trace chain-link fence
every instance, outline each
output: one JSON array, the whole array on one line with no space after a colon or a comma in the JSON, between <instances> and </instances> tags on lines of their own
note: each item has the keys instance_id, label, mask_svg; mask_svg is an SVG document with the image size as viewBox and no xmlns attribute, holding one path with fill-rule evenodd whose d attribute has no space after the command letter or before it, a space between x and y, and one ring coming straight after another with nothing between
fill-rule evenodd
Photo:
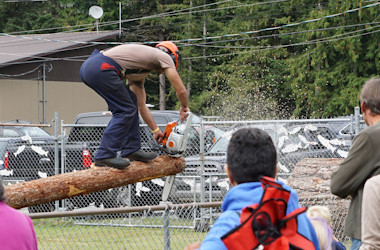
<instances>
[{"instance_id":1,"label":"chain-link fence","mask_svg":"<svg viewBox=\"0 0 380 250\"><path fill-rule=\"evenodd\" d=\"M220 203L201 203L197 204L177 205L165 205L146 207L124 208L111 212L106 209L91 211L75 211L52 214L31 214L39 245L39 249L159 249L183 249L189 244L203 240L213 223L220 213ZM343 236L342 231L344 216L347 210L348 201L334 198L326 199L322 196L299 200L302 206L325 205L332 211L332 228L337 239L345 244L349 243L348 238ZM192 219L204 209L209 217L205 216L196 220Z\"/></svg>"},{"instance_id":2,"label":"chain-link fence","mask_svg":"<svg viewBox=\"0 0 380 250\"><path fill-rule=\"evenodd\" d=\"M94 246L100 248L138 248L161 249L169 244L165 238L169 235L162 233L162 229L170 220L170 247L177 250L194 241L201 240L220 213L220 207L202 208L196 205L191 207L150 211L149 207L160 205L165 177L137 183L125 186L31 207L26 210L32 215L36 212L97 210L101 212L105 208L131 208L147 206L145 211L87 216L42 220L35 220L40 246L50 248L53 241L59 247L54 248L89 248ZM229 189L228 179L224 171L228 141L235 130L247 126L258 127L268 132L277 148L279 172L278 178L285 182L292 172L296 163L305 158L343 158L347 155L353 136L362 129L363 124L358 114L354 116L330 119L254 121L239 121L201 120L192 124L185 155L186 167L184 171L176 176L169 198L169 204L202 204L206 202L221 202ZM5 147L0 139L0 159L4 167L0 171L6 185L67 172L79 171L90 167L107 123L104 119L97 122L92 121L72 124L61 123L61 131L58 130L58 116L56 113L54 136L47 138L15 138L6 141ZM340 204L330 207L334 218L333 226L339 239L345 241L342 232L342 224L347 208ZM143 122L140 126L142 150L155 150L160 154L164 153L153 140L151 131ZM315 200L301 201L302 204L324 204L329 206L333 198ZM136 237L133 234L149 235L153 240ZM60 245L57 241L63 238L68 239L66 245ZM157 122L163 131L166 124ZM77 233L83 237L76 237Z\"/></svg>"}]
</instances>

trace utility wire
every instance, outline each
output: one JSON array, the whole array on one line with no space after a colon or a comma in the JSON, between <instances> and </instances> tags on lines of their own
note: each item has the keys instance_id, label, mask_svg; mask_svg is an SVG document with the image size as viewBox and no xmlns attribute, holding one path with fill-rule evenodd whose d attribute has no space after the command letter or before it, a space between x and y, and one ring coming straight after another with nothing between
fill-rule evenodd
<instances>
[{"instance_id":1,"label":"utility wire","mask_svg":"<svg viewBox=\"0 0 380 250\"><path fill-rule=\"evenodd\" d=\"M179 10L162 13L158 14L141 17L128 19L125 20L121 20L122 23L127 22L137 21L146 19L171 16L171 14L177 14L181 12L205 7L224 3L233 1L235 0L225 0L223 1L201 5L188 8ZM20 34L33 32L40 31L44 31L61 29L65 29L68 27L66 26L63 26L59 27L55 27L43 29L39 29L23 31L11 32L7 34ZM75 29L77 30L81 30L86 29L89 27L94 26L94 23L90 23L92 24L88 24L74 25L69 27L81 27L85 26L85 28ZM110 25L117 24L119 23L119 19L118 21L112 21L99 23L99 26L106 26ZM289 1L287 0L275 0L278 1ZM73 32L71 31L63 31L63 33L66 32ZM191 12L188 12L184 14L187 14Z\"/></svg>"},{"instance_id":2,"label":"utility wire","mask_svg":"<svg viewBox=\"0 0 380 250\"><path fill-rule=\"evenodd\" d=\"M16 62L4 63L0 64L0 66L7 66L17 64L17 65L22 64L26 64L38 62L41 62L41 60L50 61L78 61L83 63L84 59L88 58L88 55L77 56L73 56L61 58L50 57L34 56L26 55L25 53L25 57L32 58L37 60L21 62ZM92 47L96 45L93 44L89 44L85 46L84 46L66 49L60 49L52 51L50 52L52 53L56 53L60 52L76 50L88 47ZM21 55L23 54L5 53L0 53L0 55ZM42 51L40 52L35 52L38 53L43 53L47 51ZM76 58L85 58L83 59L78 59Z\"/></svg>"},{"instance_id":3,"label":"utility wire","mask_svg":"<svg viewBox=\"0 0 380 250\"><path fill-rule=\"evenodd\" d=\"M230 43L245 40L259 39L283 36L301 34L306 33L323 31L339 29L355 27L361 26L368 25L380 24L380 22L373 22L371 23L365 23L350 25L339 26L324 28L319 29L307 30L293 32L283 33L279 33L267 35L259 36L244 38L227 40L213 41L198 43L194 43L190 44L186 43L178 43L177 45L180 47L190 47L192 46L216 48L250 48L252 47L236 46L237 47L229 46L214 46L209 44L226 43Z\"/></svg>"},{"instance_id":4,"label":"utility wire","mask_svg":"<svg viewBox=\"0 0 380 250\"><path fill-rule=\"evenodd\" d=\"M55 30L60 29L67 29L67 26L63 26L59 27L55 27L43 29L28 30L24 31L10 32L6 34L8 34L13 35L43 31ZM91 23L89 24L85 24L69 26L71 27L69 28L82 27L84 28L79 28L66 31L58 32L56 33L66 33L75 32L79 31L86 30L91 27L95 27L95 23ZM234 0L226 0L228 1L224 1L203 5L197 6L190 8L174 11L158 14L156 15L160 15L171 16L168 14L172 13L175 13L180 12L185 10L189 10L217 4L233 1ZM99 23L99 27L104 27L112 25L119 24L119 21L111 21L107 22L103 22ZM137 21L151 17L153 18L154 16L148 16L144 17L136 18L132 19L124 20L122 22ZM328 3L326 2L321 2L317 4L302 5L302 7L309 6L318 6L318 4ZM290 13L297 13L307 11L303 7L302 11L297 11L287 12ZM252 12L252 14L265 12L267 11L254 11L256 12ZM274 13L270 15L280 15L283 13ZM213 19L214 20L222 18L220 17L216 17L211 19ZM194 14L194 12L188 12L185 14L190 14L188 13ZM128 29L130 29L135 28L135 27L128 27ZM293 7L296 7L300 5L298 5L293 5ZM235 6L236 8L242 6L242 5L238 6ZM142 27L140 27L136 27L137 30L138 29ZM215 10L219 10L217 9L212 9ZM162 17L160 16L156 16L157 17ZM277 3L277 1L274 2ZM185 23L185 21L182 22Z\"/></svg>"},{"instance_id":5,"label":"utility wire","mask_svg":"<svg viewBox=\"0 0 380 250\"><path fill-rule=\"evenodd\" d=\"M338 13L317 18L289 24L283 25L267 28L239 33L216 36L199 38L176 40L172 41L178 43L183 42L202 41L206 40L219 39L227 37L232 37L250 34L260 33L260 32L277 30L282 29L288 27L292 27L304 24L318 21L323 19L336 17L342 15L349 13L355 12L361 9L368 8L376 6L380 4L378 1L377 3L359 7L354 9L352 9ZM67 41L47 39L36 37L33 38L29 37L20 36L16 36L4 33L0 33L0 36L17 37L27 39L31 39L47 41L52 42L67 42L85 44L85 43L94 44L109 44L113 45L128 44L132 42L119 43L121 42L87 42L71 41ZM159 41L150 41L148 42L142 42L142 44L154 44Z\"/></svg>"},{"instance_id":6,"label":"utility wire","mask_svg":"<svg viewBox=\"0 0 380 250\"><path fill-rule=\"evenodd\" d=\"M226 1L222 1L217 3L207 4L190 8L174 11L163 13L148 16L123 20L121 20L121 24L122 23L137 21L154 18L165 17L175 16L179 15L200 13L214 11L218 10L236 8L245 7L257 5L272 4L272 3L285 2L290 1L288 0L271 0L273 1L255 3L243 5L239 5L217 8L213 9L203 10L188 12L183 12L181 11L204 7L226 2L232 1L233 0L228 0ZM78 27L87 26L87 27L69 31L57 32L60 33L71 32L75 31L88 29L88 27L94 26L94 23L90 24L87 24L71 26L74 27ZM119 19L118 21L111 21L99 23L100 28L101 27L118 24L120 23ZM16 32L8 33L6 33L10 35L15 34L26 33L34 31L43 31L43 29L39 29L41 30L35 30ZM48 28L45 30L60 29L64 29L68 27L64 26L62 27Z\"/></svg>"},{"instance_id":7,"label":"utility wire","mask_svg":"<svg viewBox=\"0 0 380 250\"><path fill-rule=\"evenodd\" d=\"M303 7L308 6L315 6L319 9L321 7L317 4L310 4L308 5L302 5L302 9L301 10L293 11L286 12L287 15L295 13L299 13L310 12L310 10L315 10L316 8L314 7L306 9ZM138 25L126 28L121 28L124 30L129 30L127 31L142 29L140 28L147 27L150 29L157 27L161 28L163 26L161 25L152 25L149 24L145 25ZM252 15L255 14L260 14L268 12L267 10L263 11L258 11L250 12L250 16L246 16L245 18L241 18L241 16L239 16L239 20L245 20L252 19ZM179 23L183 26L188 26L190 21L186 20L182 20L184 21L176 22L176 26L177 28ZM226 16L220 17L210 17L209 15L208 19L216 21L221 20L225 20ZM284 13L272 13L269 15L265 15L266 18L271 19L275 19L273 18L267 18L271 16L284 15ZM204 22L200 19L196 19L191 21L193 26L196 23ZM297 6L301 6L301 4L299 5L294 5L291 7L296 8ZM328 2L321 2L318 4L323 4ZM235 18L235 16L230 16L231 19ZM329 8L324 8L324 10L327 10L331 8ZM109 26L104 24L104 27Z\"/></svg>"},{"instance_id":8,"label":"utility wire","mask_svg":"<svg viewBox=\"0 0 380 250\"><path fill-rule=\"evenodd\" d=\"M235 55L240 54L251 53L268 50L283 48L290 47L306 45L315 44L319 42L325 43L334 41L339 40L361 36L362 36L375 33L380 32L380 29L375 31L354 35L346 37L326 40L328 38L312 40L299 43L298 43L283 45L270 46L266 47L262 46L261 47L257 47L257 49L245 51L229 53L224 54L212 55L204 56L192 57L182 58L182 60L202 59L207 58L213 58L225 56Z\"/></svg>"},{"instance_id":9,"label":"utility wire","mask_svg":"<svg viewBox=\"0 0 380 250\"><path fill-rule=\"evenodd\" d=\"M259 39L264 38L281 36L298 34L310 32L324 31L328 30L346 28L356 27L360 26L369 25L379 24L380 22L373 22L371 23L365 23L350 25L330 27L321 29L307 30L295 32L274 34L261 36L246 38L242 38L245 39ZM227 46L209 46L208 44L220 43L225 42L234 42L242 40L243 39L234 39L235 40L212 41L203 43L195 44L189 44L177 45L180 47L196 46L203 47L210 47L231 49L236 48L240 49L245 48L253 48L251 47L241 46L237 47ZM35 59L54 60L83 61L85 60L75 60L78 58L88 58L88 54L83 56L77 56L62 58L53 58L34 56L30 57ZM88 45L81 47L70 48L69 50L75 50L80 49L85 47L89 47L96 46L93 44L88 44ZM59 49L51 52L54 53L65 51L68 51L68 49ZM379 27L375 26L371 27L357 31L352 32L358 32L369 29ZM352 33L351 31L347 33L341 34L335 36L346 35ZM0 54L5 55L16 55L9 53L0 53ZM28 61L27 63L36 62L34 61ZM45 51L35 52L38 53L42 53ZM259 47L262 48L268 48L266 47ZM330 37L325 39L330 39ZM10 65L9 63L5 65ZM20 64L19 62L15 64ZM287 46L289 45L284 45ZM16 54L19 55L21 54ZM27 56L29 55L24 55Z\"/></svg>"},{"instance_id":10,"label":"utility wire","mask_svg":"<svg viewBox=\"0 0 380 250\"><path fill-rule=\"evenodd\" d=\"M330 18L338 16L357 11L361 9L372 7L376 6L380 4L380 2L377 3L359 7L354 9L352 9L338 13L317 18L290 24L267 28L251 31L244 32L240 33L217 36L198 38L188 39L176 40L172 42L185 42L198 41L205 40L218 39L226 37L240 36L241 35L252 34L261 32L266 31L278 30L287 27L291 27L296 26L307 23L315 22L323 19Z\"/></svg>"},{"instance_id":11,"label":"utility wire","mask_svg":"<svg viewBox=\"0 0 380 250\"><path fill-rule=\"evenodd\" d=\"M41 66L40 64L39 66L38 66L35 68L29 71L18 74L13 75L5 74L1 74L0 72L0 76L4 77L13 78L14 78L30 74L38 70Z\"/></svg>"},{"instance_id":12,"label":"utility wire","mask_svg":"<svg viewBox=\"0 0 380 250\"><path fill-rule=\"evenodd\" d=\"M235 8L245 7L259 5L271 4L275 3L286 2L290 0L271 0L273 1L261 2L253 3L251 4L239 5L210 9L202 10L187 12L171 11L173 12L162 13L148 16L136 18L133 18L125 20L121 20L121 24L122 23L123 23L142 20L154 18L165 17L175 16L189 14L201 13L213 11L220 10ZM102 23L105 24L118 24L120 21L109 21L111 22Z\"/></svg>"},{"instance_id":13,"label":"utility wire","mask_svg":"<svg viewBox=\"0 0 380 250\"><path fill-rule=\"evenodd\" d=\"M348 35L360 32L366 30L380 27L380 25L370 27L363 29L355 31L349 32L328 37L311 40L297 43L283 45L267 46L257 46L252 50L222 54L204 56L190 57L186 57L182 59L184 60L199 59L233 55L245 53L250 53L274 49L306 45L315 44L319 42L327 42L360 36L366 35L374 33L379 32L380 30L378 30L361 34L350 36ZM72 61L83 62L89 56L72 56L74 57L59 58L37 57L31 57L37 59L43 59L46 61ZM41 62L41 60L36 61L29 61L23 63ZM342 38L338 38L336 37L347 36ZM230 49L226 45L225 49ZM7 54L5 53L0 53L1 54ZM17 64L22 64L20 63L14 63ZM380 23L379 21L375 23ZM253 47L248 47L251 49ZM6 65L13 64L11 63Z\"/></svg>"}]
</instances>

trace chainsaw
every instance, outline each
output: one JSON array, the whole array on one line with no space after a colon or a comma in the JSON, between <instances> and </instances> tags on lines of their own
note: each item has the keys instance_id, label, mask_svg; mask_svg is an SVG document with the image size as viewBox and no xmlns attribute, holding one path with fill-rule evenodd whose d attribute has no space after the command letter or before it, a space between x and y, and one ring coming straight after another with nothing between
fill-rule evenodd
<instances>
[{"instance_id":1,"label":"chainsaw","mask_svg":"<svg viewBox=\"0 0 380 250\"><path fill-rule=\"evenodd\" d=\"M185 121L181 122L180 121L174 122L169 122L166 126L164 133L164 137L161 145L159 145L161 150L162 150L166 153L172 157L181 157L186 150L188 137L190 129L192 122L193 115L189 112L187 117ZM171 175L166 177L164 186L162 194L162 202L167 202L170 193L174 183L175 175Z\"/></svg>"},{"instance_id":2,"label":"chainsaw","mask_svg":"<svg viewBox=\"0 0 380 250\"><path fill-rule=\"evenodd\" d=\"M192 113L189 112L187 117L185 121L181 122L182 121L170 122L166 125L162 145L159 145L161 150L162 150L166 153L172 157L181 157L186 150L188 137L190 129L192 122Z\"/></svg>"}]
</instances>

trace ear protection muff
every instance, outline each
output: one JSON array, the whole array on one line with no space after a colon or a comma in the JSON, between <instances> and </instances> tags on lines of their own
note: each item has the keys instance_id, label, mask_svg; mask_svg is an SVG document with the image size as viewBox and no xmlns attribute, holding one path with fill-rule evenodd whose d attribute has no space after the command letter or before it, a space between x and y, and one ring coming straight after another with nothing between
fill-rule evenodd
<instances>
[{"instance_id":1,"label":"ear protection muff","mask_svg":"<svg viewBox=\"0 0 380 250\"><path fill-rule=\"evenodd\" d=\"M176 50L175 54L174 54L170 52L169 54L175 64L176 68L178 68L178 64L181 59L181 57L178 50L177 52Z\"/></svg>"}]
</instances>

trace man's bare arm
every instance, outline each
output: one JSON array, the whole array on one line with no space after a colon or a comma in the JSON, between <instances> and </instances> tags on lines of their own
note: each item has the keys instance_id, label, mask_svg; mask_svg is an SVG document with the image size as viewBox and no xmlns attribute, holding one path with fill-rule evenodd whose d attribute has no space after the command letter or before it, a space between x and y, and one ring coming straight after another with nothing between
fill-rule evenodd
<instances>
[{"instance_id":1,"label":"man's bare arm","mask_svg":"<svg viewBox=\"0 0 380 250\"><path fill-rule=\"evenodd\" d=\"M184 120L187 116L186 112L190 112L188 105L188 97L186 89L177 71L173 68L165 68L164 71L165 75L169 81L176 91L177 97L181 104L180 112L181 120Z\"/></svg>"}]
</instances>

